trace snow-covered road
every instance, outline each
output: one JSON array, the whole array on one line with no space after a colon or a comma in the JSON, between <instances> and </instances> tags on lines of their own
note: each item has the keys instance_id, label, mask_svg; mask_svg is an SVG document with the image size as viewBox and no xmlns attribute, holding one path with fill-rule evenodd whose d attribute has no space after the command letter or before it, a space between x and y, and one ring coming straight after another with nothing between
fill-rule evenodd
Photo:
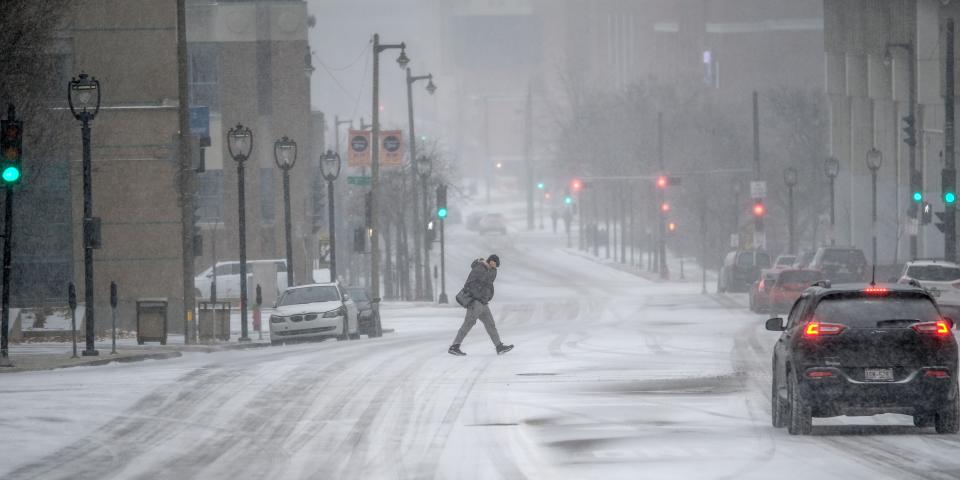
<instances>
[{"instance_id":1,"label":"snow-covered road","mask_svg":"<svg viewBox=\"0 0 960 480\"><path fill-rule=\"evenodd\" d=\"M498 357L481 326L476 327L461 348L470 355L456 358L445 353L464 312L459 307L418 304L386 304L382 323L396 332L379 339L315 343L208 354L192 353L174 360L3 375L0 380L0 477L9 479L194 478L214 479L357 478L369 479L536 478L680 478L743 479L836 478L905 479L960 478L960 437L916 429L906 416L816 420L812 437L792 437L769 426L770 349L777 335L763 330L763 317L747 312L743 296L700 295L699 283L654 283L565 252L563 238L540 233L475 238L459 228L449 229L448 288L451 297L465 276L470 258L495 252L502 258L493 310L504 341L517 345L513 352Z\"/></svg>"}]
</instances>

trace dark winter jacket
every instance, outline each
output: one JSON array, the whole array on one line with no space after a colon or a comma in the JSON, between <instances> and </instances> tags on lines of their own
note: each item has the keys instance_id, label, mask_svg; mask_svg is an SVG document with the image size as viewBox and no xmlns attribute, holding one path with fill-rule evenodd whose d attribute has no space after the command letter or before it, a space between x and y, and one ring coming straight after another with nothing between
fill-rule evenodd
<instances>
[{"instance_id":1,"label":"dark winter jacket","mask_svg":"<svg viewBox=\"0 0 960 480\"><path fill-rule=\"evenodd\" d=\"M471 266L471 271L465 284L464 289L472 298L479 301L483 304L487 304L494 296L494 284L497 274L497 269L490 267L486 262L481 259L476 259Z\"/></svg>"}]
</instances>

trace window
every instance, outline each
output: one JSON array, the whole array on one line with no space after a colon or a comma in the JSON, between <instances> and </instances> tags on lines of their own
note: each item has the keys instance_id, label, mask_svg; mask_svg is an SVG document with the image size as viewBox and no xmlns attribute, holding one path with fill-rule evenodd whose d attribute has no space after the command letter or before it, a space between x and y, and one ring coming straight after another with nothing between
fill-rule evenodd
<instances>
[{"instance_id":1,"label":"window","mask_svg":"<svg viewBox=\"0 0 960 480\"><path fill-rule=\"evenodd\" d=\"M223 221L223 170L210 170L197 175L197 211L200 218L200 222L207 223L215 223Z\"/></svg>"},{"instance_id":2,"label":"window","mask_svg":"<svg viewBox=\"0 0 960 480\"><path fill-rule=\"evenodd\" d=\"M904 320L920 322L933 322L941 319L934 304L927 298L916 296L885 296L881 297L841 296L824 298L817 306L815 312L815 317L822 322L840 323L855 328L868 328L877 327L879 322L889 320Z\"/></svg>"},{"instance_id":3,"label":"window","mask_svg":"<svg viewBox=\"0 0 960 480\"><path fill-rule=\"evenodd\" d=\"M333 286L318 286L316 287L307 287L288 290L284 292L278 303L279 306L299 305L303 304L314 303L338 301L341 299L339 289Z\"/></svg>"},{"instance_id":4,"label":"window","mask_svg":"<svg viewBox=\"0 0 960 480\"><path fill-rule=\"evenodd\" d=\"M208 106L213 111L219 111L219 44L214 42L190 42L188 48L188 81L191 106Z\"/></svg>"},{"instance_id":5,"label":"window","mask_svg":"<svg viewBox=\"0 0 960 480\"><path fill-rule=\"evenodd\" d=\"M960 268L954 266L938 265L922 265L908 267L907 276L922 281L928 281L947 282L960 279Z\"/></svg>"}]
</instances>

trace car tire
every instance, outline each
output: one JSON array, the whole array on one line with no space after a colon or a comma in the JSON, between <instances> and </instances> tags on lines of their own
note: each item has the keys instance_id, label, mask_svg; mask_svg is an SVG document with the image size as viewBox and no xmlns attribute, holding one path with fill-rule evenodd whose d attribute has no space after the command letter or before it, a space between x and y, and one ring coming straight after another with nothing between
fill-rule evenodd
<instances>
[{"instance_id":1,"label":"car tire","mask_svg":"<svg viewBox=\"0 0 960 480\"><path fill-rule=\"evenodd\" d=\"M925 428L929 427L934 426L935 414L932 414L924 412L913 415L913 422L916 427L921 428Z\"/></svg>"},{"instance_id":2,"label":"car tire","mask_svg":"<svg viewBox=\"0 0 960 480\"><path fill-rule=\"evenodd\" d=\"M772 387L771 394L771 418L773 427L778 428L783 428L787 426L788 420L790 413L788 404L782 401L778 391L779 389L779 384L776 373L774 371L773 378L771 383Z\"/></svg>"},{"instance_id":3,"label":"car tire","mask_svg":"<svg viewBox=\"0 0 960 480\"><path fill-rule=\"evenodd\" d=\"M350 339L348 321L345 316L343 319L342 331L343 333L337 337L337 341L344 341Z\"/></svg>"},{"instance_id":4,"label":"car tire","mask_svg":"<svg viewBox=\"0 0 960 480\"><path fill-rule=\"evenodd\" d=\"M809 406L801 394L796 376L793 372L788 372L788 385L790 414L787 427L789 435L807 435L811 433L812 429L812 414Z\"/></svg>"},{"instance_id":5,"label":"car tire","mask_svg":"<svg viewBox=\"0 0 960 480\"><path fill-rule=\"evenodd\" d=\"M946 407L936 412L934 416L934 426L937 433L944 434L956 434L960 429L960 395L955 393L954 397Z\"/></svg>"}]
</instances>

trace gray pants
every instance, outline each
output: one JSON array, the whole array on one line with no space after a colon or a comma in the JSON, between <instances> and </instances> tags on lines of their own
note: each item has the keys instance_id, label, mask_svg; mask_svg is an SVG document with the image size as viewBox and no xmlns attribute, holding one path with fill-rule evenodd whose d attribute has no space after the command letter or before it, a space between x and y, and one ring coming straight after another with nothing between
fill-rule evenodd
<instances>
[{"instance_id":1,"label":"gray pants","mask_svg":"<svg viewBox=\"0 0 960 480\"><path fill-rule=\"evenodd\" d=\"M463 324L459 330L453 343L455 345L461 344L478 319L482 322L494 345L499 346L501 342L492 314L488 306L478 301L473 301L467 310Z\"/></svg>"}]
</instances>

